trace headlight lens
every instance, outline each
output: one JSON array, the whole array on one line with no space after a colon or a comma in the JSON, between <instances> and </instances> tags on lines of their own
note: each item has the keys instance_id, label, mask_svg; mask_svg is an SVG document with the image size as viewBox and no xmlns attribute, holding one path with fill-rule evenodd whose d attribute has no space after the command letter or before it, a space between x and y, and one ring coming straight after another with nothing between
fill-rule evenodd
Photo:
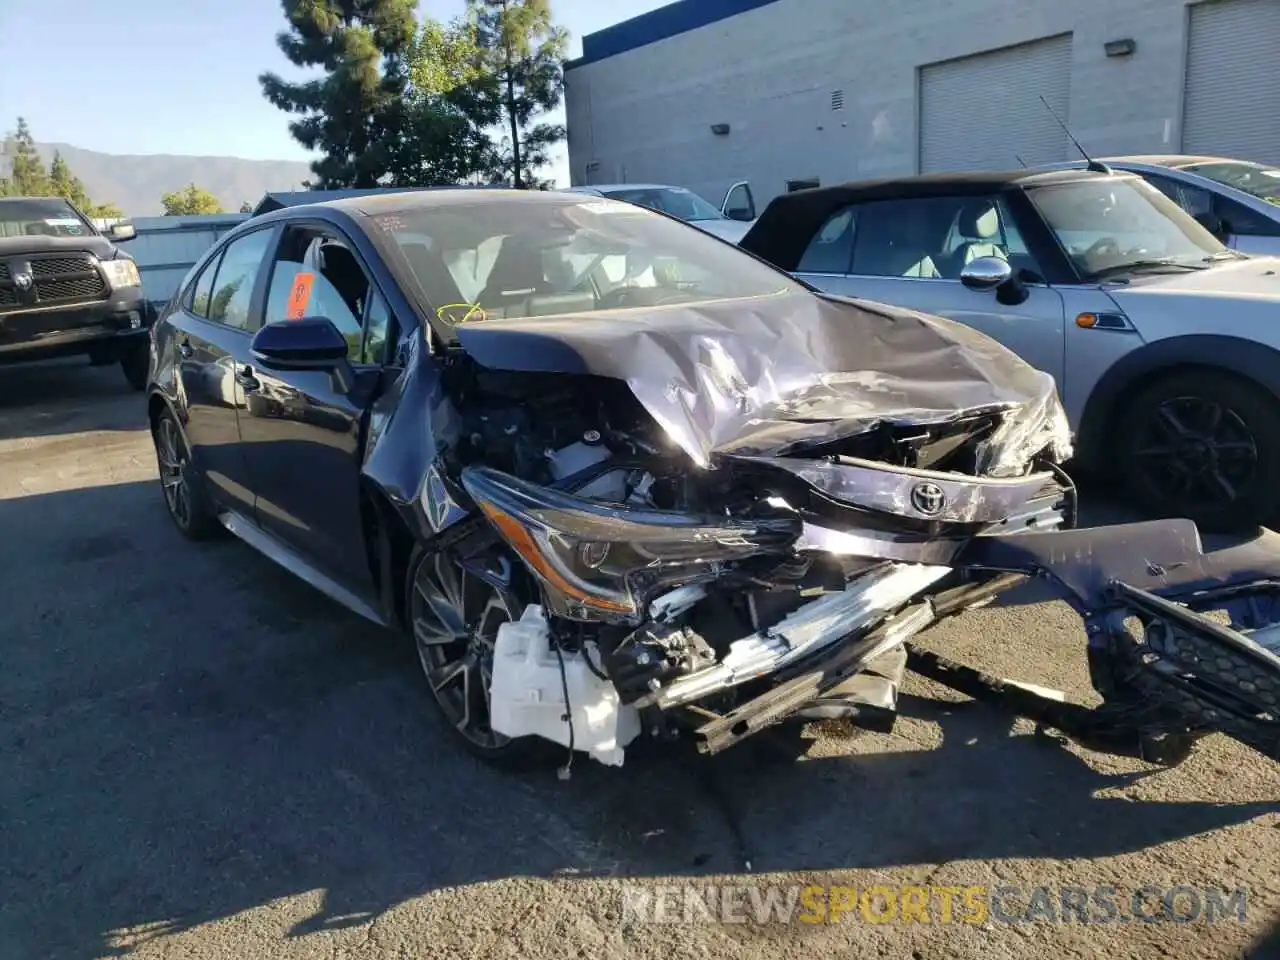
<instances>
[{"instance_id":1,"label":"headlight lens","mask_svg":"<svg viewBox=\"0 0 1280 960\"><path fill-rule=\"evenodd\" d=\"M790 519L747 521L698 516L602 503L532 484L489 468L464 469L461 480L469 495L544 587L548 605L556 615L576 620L636 623L641 620L646 601L657 590L715 576L726 562L784 550L800 535L799 522Z\"/></svg>"},{"instance_id":2,"label":"headlight lens","mask_svg":"<svg viewBox=\"0 0 1280 960\"><path fill-rule=\"evenodd\" d=\"M130 259L116 259L100 263L112 288L117 289L141 285L139 272L134 261Z\"/></svg>"}]
</instances>

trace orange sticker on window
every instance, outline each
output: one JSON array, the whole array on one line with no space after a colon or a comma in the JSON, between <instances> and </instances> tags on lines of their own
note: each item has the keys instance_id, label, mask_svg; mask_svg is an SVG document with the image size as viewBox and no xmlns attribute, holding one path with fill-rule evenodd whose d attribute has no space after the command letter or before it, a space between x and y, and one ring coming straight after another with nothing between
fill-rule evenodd
<instances>
[{"instance_id":1,"label":"orange sticker on window","mask_svg":"<svg viewBox=\"0 0 1280 960\"><path fill-rule=\"evenodd\" d=\"M310 272L299 272L295 278L286 307L286 319L295 320L304 317L313 286L314 274Z\"/></svg>"}]
</instances>

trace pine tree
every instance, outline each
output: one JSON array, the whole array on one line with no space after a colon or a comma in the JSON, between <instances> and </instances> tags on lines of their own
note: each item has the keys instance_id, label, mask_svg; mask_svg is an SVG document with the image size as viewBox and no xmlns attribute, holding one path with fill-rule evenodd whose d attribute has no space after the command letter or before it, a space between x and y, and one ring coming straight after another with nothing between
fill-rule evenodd
<instances>
[{"instance_id":1,"label":"pine tree","mask_svg":"<svg viewBox=\"0 0 1280 960\"><path fill-rule=\"evenodd\" d=\"M22 196L48 196L52 192L49 176L40 157L25 118L18 117L16 131L5 139L4 151L9 171L5 192L9 195Z\"/></svg>"},{"instance_id":2,"label":"pine tree","mask_svg":"<svg viewBox=\"0 0 1280 960\"><path fill-rule=\"evenodd\" d=\"M93 206L82 183L71 171L59 152L55 152L49 173L49 179L50 189L52 193L69 201L80 210L87 213Z\"/></svg>"},{"instance_id":3,"label":"pine tree","mask_svg":"<svg viewBox=\"0 0 1280 960\"><path fill-rule=\"evenodd\" d=\"M277 107L301 117L290 123L290 132L302 146L323 153L312 165L318 188L374 187L387 176L405 124L402 100L408 86L408 55L415 36L415 0L280 0L291 29L277 35L277 43L291 63L304 68L321 68L325 75L309 81L287 82L275 74L265 73L259 77L265 97Z\"/></svg>"},{"instance_id":4,"label":"pine tree","mask_svg":"<svg viewBox=\"0 0 1280 960\"><path fill-rule=\"evenodd\" d=\"M517 188L529 185L530 172L548 163L551 148L566 137L563 125L539 121L539 117L559 106L563 93L563 65L568 44L568 32L553 23L549 0L469 0L469 15L475 27L481 58L480 78L475 83L477 94L473 116L481 125L502 124L507 132L498 154L501 172L510 176Z\"/></svg>"}]
</instances>

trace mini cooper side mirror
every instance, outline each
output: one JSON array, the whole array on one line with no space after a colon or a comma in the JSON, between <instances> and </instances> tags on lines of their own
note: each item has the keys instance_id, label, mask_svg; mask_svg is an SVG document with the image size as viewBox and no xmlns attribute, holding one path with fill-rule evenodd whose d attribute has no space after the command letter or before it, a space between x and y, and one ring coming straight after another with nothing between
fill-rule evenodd
<instances>
[{"instance_id":1,"label":"mini cooper side mirror","mask_svg":"<svg viewBox=\"0 0 1280 960\"><path fill-rule=\"evenodd\" d=\"M294 320L277 321L263 326L254 336L250 345L250 352L256 362L266 369L285 371L315 370L333 372L344 392L349 392L354 382L353 372L348 359L349 343L332 321L325 317L312 316Z\"/></svg>"},{"instance_id":2,"label":"mini cooper side mirror","mask_svg":"<svg viewBox=\"0 0 1280 960\"><path fill-rule=\"evenodd\" d=\"M1028 294L1026 289L1008 261L1000 257L989 256L975 258L962 268L960 278L963 284L970 289L980 291L995 290L997 301L1004 305L1015 306L1026 300Z\"/></svg>"},{"instance_id":3,"label":"mini cooper side mirror","mask_svg":"<svg viewBox=\"0 0 1280 960\"><path fill-rule=\"evenodd\" d=\"M976 257L962 268L960 277L965 286L975 290L991 290L1008 283L1013 277L1012 266L1000 257Z\"/></svg>"}]
</instances>

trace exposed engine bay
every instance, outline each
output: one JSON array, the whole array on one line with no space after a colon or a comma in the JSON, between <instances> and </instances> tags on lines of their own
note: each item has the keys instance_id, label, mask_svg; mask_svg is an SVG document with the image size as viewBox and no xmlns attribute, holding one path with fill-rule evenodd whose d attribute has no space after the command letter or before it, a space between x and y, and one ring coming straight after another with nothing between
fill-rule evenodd
<instances>
[{"instance_id":1,"label":"exposed engine bay","mask_svg":"<svg viewBox=\"0 0 1280 960\"><path fill-rule=\"evenodd\" d=\"M1059 465L1071 451L1052 381L979 336L903 311L876 333L875 350L903 340L934 369L906 371L903 357L889 358L874 375L846 362L817 374L812 354L790 368L746 339L712 335L723 320L707 309L676 312L660 335L595 328L589 318L479 324L448 362L443 389L456 414L421 499L446 551L516 601L520 615L499 626L491 654L489 708L492 731L512 741L535 736L618 766L634 738L695 736L700 750L714 754L780 721L841 717L879 729L891 728L904 671L911 667L975 696L993 697L1073 736L1151 757L1218 729L1280 758L1280 551L1268 536L1258 541L1247 567L1202 551L1195 528L1183 520L1076 531L1076 490ZM986 602L1030 576L1054 581L1085 620L1093 680L1108 702L1091 712L916 651L909 641L940 620ZM1208 599L1236 608L1226 627L1202 615ZM505 332L519 359L499 360L496 348ZM835 302L828 309L866 320L864 312ZM761 315L735 320L758 336Z\"/></svg>"}]
</instances>

